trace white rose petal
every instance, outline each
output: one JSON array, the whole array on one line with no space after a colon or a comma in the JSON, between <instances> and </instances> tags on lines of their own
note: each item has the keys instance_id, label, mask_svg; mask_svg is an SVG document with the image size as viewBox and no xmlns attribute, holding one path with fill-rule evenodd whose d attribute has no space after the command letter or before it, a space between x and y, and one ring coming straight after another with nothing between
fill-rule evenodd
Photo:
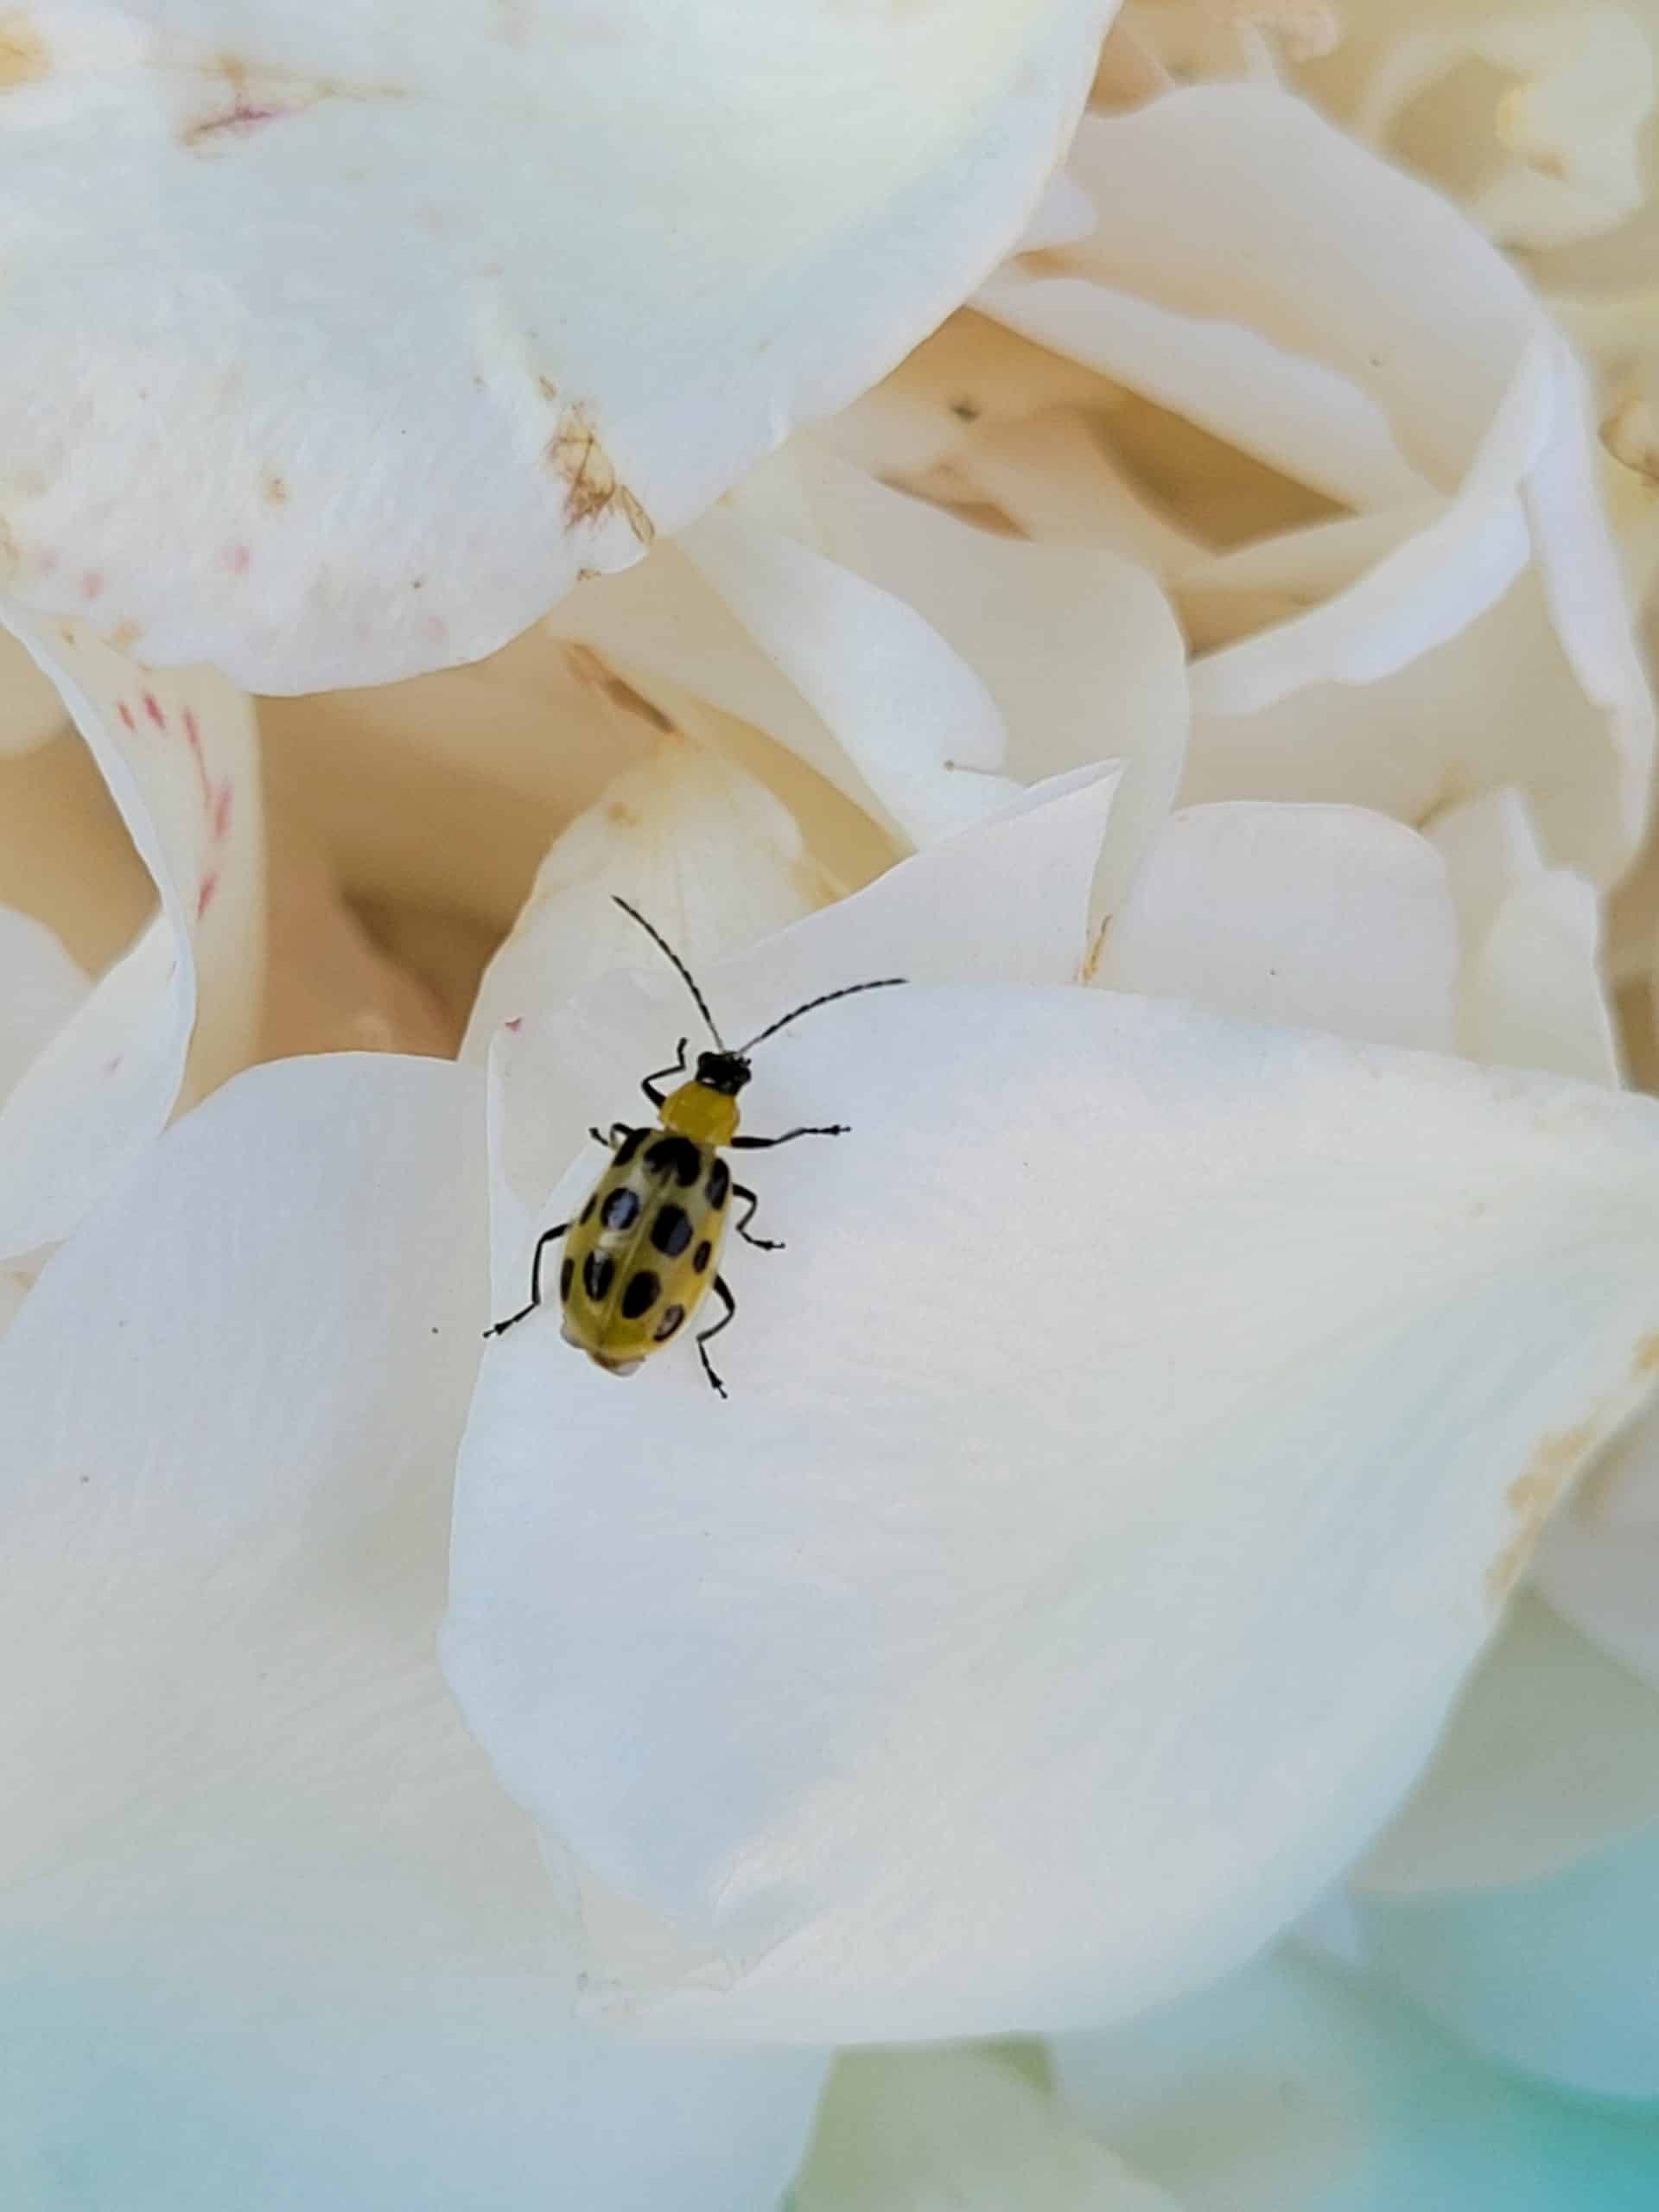
<instances>
[{"instance_id":1,"label":"white rose petal","mask_svg":"<svg viewBox=\"0 0 1659 2212\"><path fill-rule=\"evenodd\" d=\"M462 1456L447 1664L506 1785L608 1890L659 1919L680 1963L617 1993L664 2021L718 2032L884 2037L952 2034L1126 2014L1244 1956L1332 1878L1409 1783L1560 1488L1647 1388L1638 1354L1659 1298L1659 1128L1649 1103L1090 992L993 986L995 958L963 945L976 986L879 994L795 1031L756 1071L753 1119L762 1130L836 1115L854 1134L756 1166L767 1220L789 1253L733 1257L740 1322L721 1346L731 1402L715 1402L686 1347L622 1389L561 1346L550 1316L528 1322L486 1357ZM906 972L904 917L941 931L954 906L927 856L789 931L772 989L764 945L714 992L757 1015L870 970L861 910L884 899L893 971ZM554 1107L567 1147L602 1104L590 1069L627 1025L608 991L570 1029L583 1056ZM1042 872L981 868L960 919L981 935L1048 900Z\"/></svg>"},{"instance_id":2,"label":"white rose petal","mask_svg":"<svg viewBox=\"0 0 1659 2212\"><path fill-rule=\"evenodd\" d=\"M3 617L54 683L89 747L160 895L160 912L55 1033L0 1107L0 1254L17 1255L66 1234L119 1171L162 1127L185 1088L204 1091L247 1058L257 1027L263 956L263 849L257 740L251 702L209 671L162 674L141 669L82 631L40 625L11 608Z\"/></svg>"},{"instance_id":3,"label":"white rose petal","mask_svg":"<svg viewBox=\"0 0 1659 2212\"><path fill-rule=\"evenodd\" d=\"M821 2111L811 2157L794 2190L791 2212L1179 2212L1170 2199L1137 2179L1006 2060L982 2050L852 2056L836 2066Z\"/></svg>"},{"instance_id":4,"label":"white rose petal","mask_svg":"<svg viewBox=\"0 0 1659 2212\"><path fill-rule=\"evenodd\" d=\"M187 2212L354 2202L421 2212L557 2202L620 2212L770 2212L801 2155L823 2062L813 2054L645 2052L580 2033L569 2021L573 1967L529 1825L506 1804L455 1718L434 1664L454 1445L476 1365L486 1295L479 1077L435 1062L335 1055L246 1074L173 1130L49 1263L0 1354L7 1674L30 1691L6 1700L7 1770L18 1777L2 1844L12 2053L0 2091L0 2169L33 2212L156 2202Z\"/></svg>"},{"instance_id":5,"label":"white rose petal","mask_svg":"<svg viewBox=\"0 0 1659 2212\"><path fill-rule=\"evenodd\" d=\"M586 567L614 569L695 513L798 421L830 411L882 372L1016 241L1082 101L1111 0L983 0L941 12L709 0L666 11L647 0L524 5L251 9L240 0L195 0L182 17L46 0L18 22L0 101L16 235L9 273L11 340L0 383L11 583L39 609L137 626L156 662L211 660L252 688L281 691L380 680L479 655L525 626Z\"/></svg>"}]
</instances>

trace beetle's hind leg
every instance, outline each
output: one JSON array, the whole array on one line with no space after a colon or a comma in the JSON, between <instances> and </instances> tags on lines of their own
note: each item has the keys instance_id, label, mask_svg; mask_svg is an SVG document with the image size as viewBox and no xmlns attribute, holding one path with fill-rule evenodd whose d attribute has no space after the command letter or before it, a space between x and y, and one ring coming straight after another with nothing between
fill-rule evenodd
<instances>
[{"instance_id":1,"label":"beetle's hind leg","mask_svg":"<svg viewBox=\"0 0 1659 2212\"><path fill-rule=\"evenodd\" d=\"M723 1277L717 1274L712 1285L713 1291L722 1301L726 1310L721 1318L709 1328L698 1333L696 1339L699 1357L709 1381L717 1395L725 1399L728 1395L725 1385L712 1363L706 1348L708 1342L728 1326L735 1316L736 1309L734 1298Z\"/></svg>"},{"instance_id":2,"label":"beetle's hind leg","mask_svg":"<svg viewBox=\"0 0 1659 2212\"><path fill-rule=\"evenodd\" d=\"M595 1142L613 1152L620 1141L632 1133L632 1126L619 1121L613 1123L607 1135L597 1127L590 1125L588 1134Z\"/></svg>"},{"instance_id":3,"label":"beetle's hind leg","mask_svg":"<svg viewBox=\"0 0 1659 2212\"><path fill-rule=\"evenodd\" d=\"M751 1234L748 1224L753 1218L759 1202L757 1194L749 1188L734 1181L732 1190L734 1196L747 1201L747 1208L741 1216L734 1218L733 1225L737 1234L753 1248L768 1250L785 1249L784 1240L771 1240Z\"/></svg>"},{"instance_id":4,"label":"beetle's hind leg","mask_svg":"<svg viewBox=\"0 0 1659 2212\"><path fill-rule=\"evenodd\" d=\"M541 1274L543 1260L548 1247L565 1236L571 1224L568 1221L545 1230L537 1240L533 1255L531 1275L531 1293L528 1303L516 1313L487 1328L483 1333L486 1338L500 1336L537 1309L542 1301Z\"/></svg>"}]
</instances>

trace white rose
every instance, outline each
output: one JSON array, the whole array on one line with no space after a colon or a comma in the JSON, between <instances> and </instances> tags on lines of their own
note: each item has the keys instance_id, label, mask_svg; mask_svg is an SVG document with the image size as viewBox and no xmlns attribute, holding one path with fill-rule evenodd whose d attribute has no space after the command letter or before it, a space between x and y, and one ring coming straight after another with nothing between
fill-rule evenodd
<instances>
[{"instance_id":1,"label":"white rose","mask_svg":"<svg viewBox=\"0 0 1659 2212\"><path fill-rule=\"evenodd\" d=\"M12 1746L4 1921L26 2046L3 2099L4 2143L29 2203L563 2203L773 2212L880 2212L950 2200L983 2212L1360 2211L1357 2173L1431 2203L1451 2184L1415 2118L1427 2091L1479 2115L1478 2182L1500 2196L1554 2171L1526 2104L1478 2059L1414 2048L1381 1986L1404 1986L1475 2045L1593 2094L1654 2094L1637 1948L1654 1820L1650 1597L1630 1566L1649 1515L1643 1427L1554 1523L1534 1594L1511 1603L1549 1513L1652 1386L1659 1140L1652 1103L1619 1093L1595 893L1635 843L1648 713L1564 351L1488 247L1274 86L1285 9L1209 11L1248 84L1096 118L993 287L865 403L764 466L628 577L592 583L491 661L365 693L265 704L262 777L248 700L216 676L146 672L84 627L12 613L81 734L21 674L4 696L22 829L0 842L0 1218L16 1214L0 1376ZM484 1354L484 1322L521 1303L531 1243L601 1164L583 1130L624 1115L693 1010L612 899L637 899L700 968L718 1013L753 1027L822 988L902 969L911 986L830 1011L762 1048L751 1127L845 1117L850 1135L756 1163L779 1255L736 1254L724 1406L678 1347L623 1392L565 1350L544 1313ZM296 540L302 611L264 632L202 550L241 495L200 465L237 404L164 458L206 518L122 571L153 618L285 683L442 657L393 589L403 552L430 550L460 651L542 604L589 531L610 563L627 501L470 569L442 499L396 446L338 541ZM824 390L849 390L968 280L1064 101L1078 10L985 140L985 88L1009 58L990 12L926 50L958 106L918 151L932 186L877 218L813 203L827 268L892 237L927 266L823 346L852 294L825 283L792 335L785 416L757 420L730 296L708 301L703 461L643 444L681 517ZM231 76L235 148L346 132L330 101ZM285 435L338 438L355 303L321 300L322 382L286 397ZM830 2061L836 2043L1053 2030L1050 2044ZM433 344L407 421L432 420L457 323L416 288ZM449 1576L448 1670L512 1803L449 1706L433 1647ZM510 455L479 448L479 518L512 507ZM1413 269L1457 291L1451 349L1425 323ZM1588 2118L1562 2170L1642 2151ZM662 270L639 257L637 314L660 311ZM96 1054L144 1075L98 1101ZM1211 159L1240 188L1205 200L1189 169Z\"/></svg>"}]
</instances>

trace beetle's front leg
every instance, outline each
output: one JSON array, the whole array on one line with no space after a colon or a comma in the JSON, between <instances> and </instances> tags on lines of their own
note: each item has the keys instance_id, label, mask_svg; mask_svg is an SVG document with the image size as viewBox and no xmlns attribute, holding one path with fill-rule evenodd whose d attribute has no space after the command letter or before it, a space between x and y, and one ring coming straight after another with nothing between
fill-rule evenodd
<instances>
[{"instance_id":1,"label":"beetle's front leg","mask_svg":"<svg viewBox=\"0 0 1659 2212\"><path fill-rule=\"evenodd\" d=\"M664 1095L659 1086L668 1077L685 1075L688 1071L686 1057L690 1040L683 1036L678 1041L677 1064L657 1071L641 1079L641 1090L654 1106L660 1109L664 1102Z\"/></svg>"}]
</instances>

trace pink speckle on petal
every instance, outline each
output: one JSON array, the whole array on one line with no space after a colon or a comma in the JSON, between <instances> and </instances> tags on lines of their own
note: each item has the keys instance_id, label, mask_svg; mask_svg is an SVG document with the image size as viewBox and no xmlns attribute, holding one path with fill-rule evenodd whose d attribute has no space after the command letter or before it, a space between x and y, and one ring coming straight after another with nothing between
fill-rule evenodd
<instances>
[{"instance_id":1,"label":"pink speckle on petal","mask_svg":"<svg viewBox=\"0 0 1659 2212\"><path fill-rule=\"evenodd\" d=\"M199 883L196 907L196 916L198 922L201 920L212 903L219 887L218 871L210 869L204 874Z\"/></svg>"},{"instance_id":2,"label":"pink speckle on petal","mask_svg":"<svg viewBox=\"0 0 1659 2212\"><path fill-rule=\"evenodd\" d=\"M118 702L118 713L122 722L129 731L136 730L136 719L130 705L124 700Z\"/></svg>"},{"instance_id":3,"label":"pink speckle on petal","mask_svg":"<svg viewBox=\"0 0 1659 2212\"><path fill-rule=\"evenodd\" d=\"M105 579L100 572L90 569L83 575L80 580L79 588L81 598L89 601L97 598L105 589Z\"/></svg>"},{"instance_id":4,"label":"pink speckle on petal","mask_svg":"<svg viewBox=\"0 0 1659 2212\"><path fill-rule=\"evenodd\" d=\"M518 1033L522 1030L523 1023L523 1017L513 1017L508 1019L504 1025L506 1029L514 1033Z\"/></svg>"},{"instance_id":5,"label":"pink speckle on petal","mask_svg":"<svg viewBox=\"0 0 1659 2212\"><path fill-rule=\"evenodd\" d=\"M221 555L221 565L231 574L239 575L246 573L251 566L251 554L250 547L246 543L238 543L226 546Z\"/></svg>"},{"instance_id":6,"label":"pink speckle on petal","mask_svg":"<svg viewBox=\"0 0 1659 2212\"><path fill-rule=\"evenodd\" d=\"M448 624L443 618L435 615L428 618L423 626L426 637L434 643L442 643L448 636Z\"/></svg>"},{"instance_id":7,"label":"pink speckle on petal","mask_svg":"<svg viewBox=\"0 0 1659 2212\"><path fill-rule=\"evenodd\" d=\"M200 749L200 726L194 710L187 708L182 715L184 732L187 741L193 750Z\"/></svg>"},{"instance_id":8,"label":"pink speckle on petal","mask_svg":"<svg viewBox=\"0 0 1659 2212\"><path fill-rule=\"evenodd\" d=\"M233 785L227 780L216 786L212 803L211 826L213 837L216 842L222 842L228 836L232 821L234 797Z\"/></svg>"},{"instance_id":9,"label":"pink speckle on petal","mask_svg":"<svg viewBox=\"0 0 1659 2212\"><path fill-rule=\"evenodd\" d=\"M118 1071L123 1064L124 1054L118 1052L104 1064L103 1073L106 1077L111 1076Z\"/></svg>"},{"instance_id":10,"label":"pink speckle on petal","mask_svg":"<svg viewBox=\"0 0 1659 2212\"><path fill-rule=\"evenodd\" d=\"M156 728L165 728L165 715L156 696L151 692L146 691L143 696L143 703L146 715Z\"/></svg>"}]
</instances>

